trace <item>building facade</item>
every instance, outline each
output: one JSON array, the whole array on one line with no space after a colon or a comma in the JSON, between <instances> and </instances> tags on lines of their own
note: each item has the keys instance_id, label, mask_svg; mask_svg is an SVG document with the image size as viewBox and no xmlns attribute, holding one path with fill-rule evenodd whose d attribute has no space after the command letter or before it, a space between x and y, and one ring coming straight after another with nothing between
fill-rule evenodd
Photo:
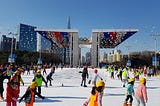
<instances>
[{"instance_id":1,"label":"building facade","mask_svg":"<svg viewBox=\"0 0 160 106\"><path fill-rule=\"evenodd\" d=\"M0 50L8 50L6 51L11 50L12 43L13 41L13 51L15 49L16 43L16 39L15 38L7 37L6 35L2 35L0 43Z\"/></svg>"},{"instance_id":2,"label":"building facade","mask_svg":"<svg viewBox=\"0 0 160 106\"><path fill-rule=\"evenodd\" d=\"M24 51L24 50L28 51L32 51L33 52L37 51L37 35L35 31L35 29L36 27L28 25L22 24L20 24L19 29L19 38L18 45L19 43L18 48L18 49Z\"/></svg>"}]
</instances>

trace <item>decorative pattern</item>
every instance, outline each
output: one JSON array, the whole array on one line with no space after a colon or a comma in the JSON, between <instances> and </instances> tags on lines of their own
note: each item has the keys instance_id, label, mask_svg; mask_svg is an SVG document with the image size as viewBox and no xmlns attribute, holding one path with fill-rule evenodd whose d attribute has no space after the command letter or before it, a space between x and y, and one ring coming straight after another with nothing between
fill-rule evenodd
<instances>
[{"instance_id":1,"label":"decorative pattern","mask_svg":"<svg viewBox=\"0 0 160 106\"><path fill-rule=\"evenodd\" d=\"M50 41L51 41L52 45L54 45L60 48L69 48L69 38L70 36L68 32L62 32L48 31L37 31L40 35L44 37Z\"/></svg>"},{"instance_id":2,"label":"decorative pattern","mask_svg":"<svg viewBox=\"0 0 160 106\"><path fill-rule=\"evenodd\" d=\"M100 48L113 48L120 44L120 43L124 41L137 32L138 31L127 31L129 32L125 31L120 31L118 32L104 32L100 33Z\"/></svg>"}]
</instances>

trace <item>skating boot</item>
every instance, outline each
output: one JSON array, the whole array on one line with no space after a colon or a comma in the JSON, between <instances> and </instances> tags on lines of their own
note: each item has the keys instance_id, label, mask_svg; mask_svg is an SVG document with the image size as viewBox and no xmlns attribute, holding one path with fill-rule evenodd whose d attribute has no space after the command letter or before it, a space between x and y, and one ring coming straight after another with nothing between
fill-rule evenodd
<instances>
[{"instance_id":1,"label":"skating boot","mask_svg":"<svg viewBox=\"0 0 160 106\"><path fill-rule=\"evenodd\" d=\"M4 101L4 98L2 97L0 97L0 101Z\"/></svg>"},{"instance_id":2,"label":"skating boot","mask_svg":"<svg viewBox=\"0 0 160 106\"><path fill-rule=\"evenodd\" d=\"M132 104L128 104L128 106L132 106Z\"/></svg>"},{"instance_id":3,"label":"skating boot","mask_svg":"<svg viewBox=\"0 0 160 106\"><path fill-rule=\"evenodd\" d=\"M124 103L123 106L128 106L128 104L126 103Z\"/></svg>"},{"instance_id":4,"label":"skating boot","mask_svg":"<svg viewBox=\"0 0 160 106\"><path fill-rule=\"evenodd\" d=\"M125 87L125 84L123 84L123 87Z\"/></svg>"},{"instance_id":5,"label":"skating boot","mask_svg":"<svg viewBox=\"0 0 160 106\"><path fill-rule=\"evenodd\" d=\"M87 85L84 85L84 87L87 87Z\"/></svg>"}]
</instances>

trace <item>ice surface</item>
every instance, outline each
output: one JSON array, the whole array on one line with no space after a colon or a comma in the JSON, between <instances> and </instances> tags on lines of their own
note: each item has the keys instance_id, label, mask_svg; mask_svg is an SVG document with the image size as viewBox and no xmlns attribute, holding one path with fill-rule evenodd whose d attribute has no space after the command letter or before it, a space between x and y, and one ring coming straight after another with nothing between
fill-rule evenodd
<instances>
[{"instance_id":1,"label":"ice surface","mask_svg":"<svg viewBox=\"0 0 160 106\"><path fill-rule=\"evenodd\" d=\"M70 68L65 68L62 70L58 68L55 73L53 77L52 86L45 87L45 84L43 83L42 91L42 95L46 97L43 101L42 99L36 97L36 102L35 100L34 106L82 106L82 105L88 98L89 97L92 86L92 85L87 84L88 87L82 87L80 86L81 80L81 73L78 72L83 70L82 69ZM104 92L103 101L103 106L122 106L123 103L125 98L125 89L127 88L123 88L122 85L121 81L116 78L114 79L110 79L109 75L110 74L106 72L106 69L98 69L100 74L103 78L106 84ZM147 88L148 96L149 100L148 101L147 106L160 106L160 81L160 77L151 77L147 78ZM26 89L33 78L33 75L31 71L31 75L25 75L27 74L22 75L23 81L24 79L25 84L23 87L21 83L21 86L20 96L22 96L26 90ZM93 69L89 69L89 73L90 77L86 80L88 80L92 78ZM17 103L18 106L24 106L24 102L22 101L21 103ZM5 106L6 102L0 102L0 106ZM138 84L138 81L136 81L135 84L135 90ZM5 90L6 88L6 84L7 80L5 80L4 83ZM135 106L135 97L133 101L133 106ZM51 70L47 69L47 73L51 72L49 71ZM6 89L4 92L4 98L5 96ZM131 72L129 76L132 76ZM46 77L46 75L43 76Z\"/></svg>"}]
</instances>

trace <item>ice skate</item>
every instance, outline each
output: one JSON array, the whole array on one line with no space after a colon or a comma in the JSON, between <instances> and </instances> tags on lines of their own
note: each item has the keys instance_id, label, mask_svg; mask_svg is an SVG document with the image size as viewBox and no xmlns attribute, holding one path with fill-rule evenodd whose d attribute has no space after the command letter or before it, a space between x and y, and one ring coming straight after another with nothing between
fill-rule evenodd
<instances>
[{"instance_id":1,"label":"ice skate","mask_svg":"<svg viewBox=\"0 0 160 106\"><path fill-rule=\"evenodd\" d=\"M0 101L4 101L4 98L2 97L0 97Z\"/></svg>"},{"instance_id":2,"label":"ice skate","mask_svg":"<svg viewBox=\"0 0 160 106\"><path fill-rule=\"evenodd\" d=\"M123 106L127 106L129 105L125 102L124 104L123 102Z\"/></svg>"},{"instance_id":3,"label":"ice skate","mask_svg":"<svg viewBox=\"0 0 160 106\"><path fill-rule=\"evenodd\" d=\"M132 104L130 103L126 106L132 106Z\"/></svg>"}]
</instances>

